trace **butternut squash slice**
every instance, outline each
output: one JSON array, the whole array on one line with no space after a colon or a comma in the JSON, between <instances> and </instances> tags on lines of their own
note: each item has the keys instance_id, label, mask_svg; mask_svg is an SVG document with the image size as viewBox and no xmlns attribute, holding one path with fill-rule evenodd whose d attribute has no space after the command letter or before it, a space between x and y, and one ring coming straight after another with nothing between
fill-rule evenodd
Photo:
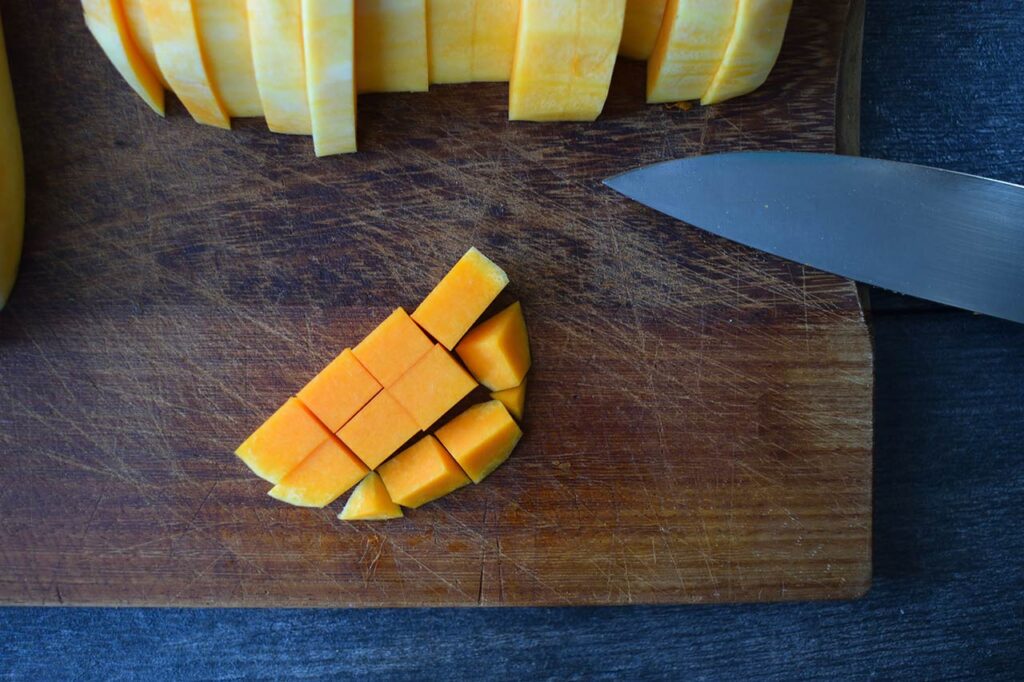
<instances>
[{"instance_id":1,"label":"butternut squash slice","mask_svg":"<svg viewBox=\"0 0 1024 682\"><path fill-rule=\"evenodd\" d=\"M429 78L426 15L426 0L358 0L355 7L356 63L356 82L359 93L426 91L429 85Z\"/></svg>"},{"instance_id":2,"label":"butternut squash slice","mask_svg":"<svg viewBox=\"0 0 1024 682\"><path fill-rule=\"evenodd\" d=\"M354 355L382 386L386 387L391 385L435 346L424 332L410 317L403 308L398 308L353 349Z\"/></svg>"},{"instance_id":3,"label":"butternut squash slice","mask_svg":"<svg viewBox=\"0 0 1024 682\"><path fill-rule=\"evenodd\" d=\"M161 84L130 36L125 15L119 0L82 0L85 22L88 28L104 52L120 74L144 101L155 111L162 116L164 115L164 90Z\"/></svg>"},{"instance_id":4,"label":"butternut squash slice","mask_svg":"<svg viewBox=\"0 0 1024 682\"><path fill-rule=\"evenodd\" d=\"M301 12L301 0L248 0L248 19L253 62L258 90L268 128L275 133L312 135L312 127L307 84Z\"/></svg>"},{"instance_id":5,"label":"butternut squash slice","mask_svg":"<svg viewBox=\"0 0 1024 682\"><path fill-rule=\"evenodd\" d=\"M515 46L520 0L429 0L427 18L430 82L439 84L498 81L509 81Z\"/></svg>"},{"instance_id":6,"label":"butternut squash slice","mask_svg":"<svg viewBox=\"0 0 1024 682\"><path fill-rule=\"evenodd\" d=\"M295 398L290 398L236 450L236 454L257 475L272 483L276 484L328 438L332 433Z\"/></svg>"},{"instance_id":7,"label":"butternut squash slice","mask_svg":"<svg viewBox=\"0 0 1024 682\"><path fill-rule=\"evenodd\" d=\"M627 0L626 10L622 37L619 49L619 54L628 58L640 60L645 60L649 58L652 52L660 30L666 7L666 0Z\"/></svg>"},{"instance_id":8,"label":"butternut squash slice","mask_svg":"<svg viewBox=\"0 0 1024 682\"><path fill-rule=\"evenodd\" d=\"M380 476L375 472L370 472L357 486L346 503L338 518L342 520L385 520L404 517L400 507L391 500Z\"/></svg>"},{"instance_id":9,"label":"butternut squash slice","mask_svg":"<svg viewBox=\"0 0 1024 682\"><path fill-rule=\"evenodd\" d=\"M303 37L308 95L315 154L319 157L356 151L356 98L354 52L354 0L302 0Z\"/></svg>"},{"instance_id":10,"label":"butternut squash slice","mask_svg":"<svg viewBox=\"0 0 1024 682\"><path fill-rule=\"evenodd\" d=\"M296 396L331 432L336 432L356 414L381 390L381 386L356 358L350 349L346 349L312 379Z\"/></svg>"},{"instance_id":11,"label":"butternut squash slice","mask_svg":"<svg viewBox=\"0 0 1024 682\"><path fill-rule=\"evenodd\" d=\"M506 461L523 435L521 430L502 403L496 399L488 402L472 406L436 431L436 436L459 465L475 483L479 483L499 466Z\"/></svg>"},{"instance_id":12,"label":"butternut squash slice","mask_svg":"<svg viewBox=\"0 0 1024 682\"><path fill-rule=\"evenodd\" d=\"M334 501L361 480L370 471L351 451L332 435L288 473L268 493L271 497L295 506L322 508Z\"/></svg>"},{"instance_id":13,"label":"butternut squash slice","mask_svg":"<svg viewBox=\"0 0 1024 682\"><path fill-rule=\"evenodd\" d=\"M471 330L456 347L456 352L476 379L482 384L493 391L500 391L518 386L523 380L531 364L530 350L526 324L520 303L516 302Z\"/></svg>"},{"instance_id":14,"label":"butternut squash slice","mask_svg":"<svg viewBox=\"0 0 1024 682\"><path fill-rule=\"evenodd\" d=\"M150 70L157 78L165 90L170 88L160 69L156 59L156 55L145 14L144 4L146 0L121 0L130 35Z\"/></svg>"},{"instance_id":15,"label":"butternut squash slice","mask_svg":"<svg viewBox=\"0 0 1024 682\"><path fill-rule=\"evenodd\" d=\"M763 84L774 67L781 49L792 6L792 0L740 0L735 28L721 64L712 82L702 98L702 104L708 105L717 103L752 92Z\"/></svg>"},{"instance_id":16,"label":"butternut squash slice","mask_svg":"<svg viewBox=\"0 0 1024 682\"><path fill-rule=\"evenodd\" d=\"M647 65L647 102L652 103L673 102L700 99L709 88L722 62L735 25L737 0L668 0L661 30Z\"/></svg>"},{"instance_id":17,"label":"butternut squash slice","mask_svg":"<svg viewBox=\"0 0 1024 682\"><path fill-rule=\"evenodd\" d=\"M499 391L491 392L490 397L501 402L517 421L522 421L525 411L525 400L527 383L527 379L524 378L521 384L515 387Z\"/></svg>"},{"instance_id":18,"label":"butternut squash slice","mask_svg":"<svg viewBox=\"0 0 1024 682\"><path fill-rule=\"evenodd\" d=\"M411 508L417 508L427 503L438 499L470 483L470 480L448 452L441 445L434 436L427 435L379 467L379 473L391 499L398 504Z\"/></svg>"},{"instance_id":19,"label":"butternut squash slice","mask_svg":"<svg viewBox=\"0 0 1024 682\"><path fill-rule=\"evenodd\" d=\"M438 344L411 368L387 390L415 420L421 430L427 430L449 410L476 387L477 383L469 373L459 364L445 348Z\"/></svg>"},{"instance_id":20,"label":"butternut squash slice","mask_svg":"<svg viewBox=\"0 0 1024 682\"><path fill-rule=\"evenodd\" d=\"M201 48L206 61L211 80L229 116L234 117L258 117L264 115L256 81L249 32L246 0L192 0L194 8Z\"/></svg>"},{"instance_id":21,"label":"butternut squash slice","mask_svg":"<svg viewBox=\"0 0 1024 682\"><path fill-rule=\"evenodd\" d=\"M384 461L421 430L416 421L388 391L384 389L343 427L338 432L338 436L369 468L374 469Z\"/></svg>"}]
</instances>

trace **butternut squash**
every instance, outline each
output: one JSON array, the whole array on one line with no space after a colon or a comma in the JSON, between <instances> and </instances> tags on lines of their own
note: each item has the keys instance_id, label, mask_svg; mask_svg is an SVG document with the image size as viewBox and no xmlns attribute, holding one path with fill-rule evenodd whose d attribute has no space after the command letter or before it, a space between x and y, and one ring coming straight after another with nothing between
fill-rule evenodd
<instances>
[{"instance_id":1,"label":"butternut squash","mask_svg":"<svg viewBox=\"0 0 1024 682\"><path fill-rule=\"evenodd\" d=\"M124 12L119 0L82 0L85 23L91 33L116 69L141 98L159 115L164 116L164 89L131 38Z\"/></svg>"},{"instance_id":2,"label":"butternut squash","mask_svg":"<svg viewBox=\"0 0 1024 682\"><path fill-rule=\"evenodd\" d=\"M449 350L453 349L459 341L508 283L509 279L506 273L473 246L445 276L417 308L411 316L423 329Z\"/></svg>"},{"instance_id":3,"label":"butternut squash","mask_svg":"<svg viewBox=\"0 0 1024 682\"><path fill-rule=\"evenodd\" d=\"M156 55L145 14L144 4L147 0L121 0L121 5L123 9L129 33L135 45L141 54L146 65L157 78L165 90L170 88L160 69L156 59Z\"/></svg>"},{"instance_id":4,"label":"butternut squash","mask_svg":"<svg viewBox=\"0 0 1024 682\"><path fill-rule=\"evenodd\" d=\"M426 91L429 85L428 51L426 21L426 0L357 0L355 8L356 44L356 81L360 93Z\"/></svg>"},{"instance_id":5,"label":"butternut squash","mask_svg":"<svg viewBox=\"0 0 1024 682\"><path fill-rule=\"evenodd\" d=\"M428 0L427 24L429 55L429 82L438 84L509 80L518 24L519 0Z\"/></svg>"},{"instance_id":6,"label":"butternut squash","mask_svg":"<svg viewBox=\"0 0 1024 682\"><path fill-rule=\"evenodd\" d=\"M361 480L370 470L350 451L333 434L282 478L280 482L268 492L271 497L295 506L322 508L334 501Z\"/></svg>"},{"instance_id":7,"label":"butternut squash","mask_svg":"<svg viewBox=\"0 0 1024 682\"><path fill-rule=\"evenodd\" d=\"M658 103L700 99L709 88L723 59L734 28L736 16L736 0L668 0L661 30L647 65L647 102Z\"/></svg>"},{"instance_id":8,"label":"butternut squash","mask_svg":"<svg viewBox=\"0 0 1024 682\"><path fill-rule=\"evenodd\" d=\"M371 470L375 468L419 432L419 427L414 419L388 391L384 390L379 393L337 433L340 438Z\"/></svg>"},{"instance_id":9,"label":"butternut squash","mask_svg":"<svg viewBox=\"0 0 1024 682\"><path fill-rule=\"evenodd\" d=\"M344 520L385 520L404 517L400 507L391 500L385 487L379 475L375 472L370 472L357 486L346 503L338 518Z\"/></svg>"},{"instance_id":10,"label":"butternut squash","mask_svg":"<svg viewBox=\"0 0 1024 682\"><path fill-rule=\"evenodd\" d=\"M445 348L438 344L391 386L387 390L406 411L413 417L420 429L425 430L429 428L449 410L476 387L477 383L470 375L452 356Z\"/></svg>"},{"instance_id":11,"label":"butternut squash","mask_svg":"<svg viewBox=\"0 0 1024 682\"><path fill-rule=\"evenodd\" d=\"M594 121L602 111L607 95L622 33L626 0L522 0L516 46L510 82L509 119L536 121Z\"/></svg>"},{"instance_id":12,"label":"butternut squash","mask_svg":"<svg viewBox=\"0 0 1024 682\"><path fill-rule=\"evenodd\" d=\"M354 51L354 0L302 0L302 23L307 85L315 154L319 157L356 151L356 97Z\"/></svg>"},{"instance_id":13,"label":"butternut squash","mask_svg":"<svg viewBox=\"0 0 1024 682\"><path fill-rule=\"evenodd\" d=\"M666 0L627 0L622 37L619 48L619 54L628 58L642 60L648 59L652 52L661 27L666 5Z\"/></svg>"},{"instance_id":14,"label":"butternut squash","mask_svg":"<svg viewBox=\"0 0 1024 682\"><path fill-rule=\"evenodd\" d=\"M309 135L313 133L307 85L301 14L301 0L248 0L248 20L256 82L265 118L269 129L279 133Z\"/></svg>"},{"instance_id":15,"label":"butternut squash","mask_svg":"<svg viewBox=\"0 0 1024 682\"><path fill-rule=\"evenodd\" d=\"M346 349L329 364L297 394L298 399L332 432L336 432L358 412L381 390L381 386L356 358L351 349Z\"/></svg>"},{"instance_id":16,"label":"butternut squash","mask_svg":"<svg viewBox=\"0 0 1024 682\"><path fill-rule=\"evenodd\" d=\"M427 435L379 467L379 474L392 500L405 507L416 508L446 495L468 484L470 480L448 452L441 445L435 437Z\"/></svg>"},{"instance_id":17,"label":"butternut squash","mask_svg":"<svg viewBox=\"0 0 1024 682\"><path fill-rule=\"evenodd\" d=\"M434 345L419 326L412 320L403 308L398 308L361 342L353 350L354 355L382 386L388 387L432 349Z\"/></svg>"},{"instance_id":18,"label":"butternut squash","mask_svg":"<svg viewBox=\"0 0 1024 682\"><path fill-rule=\"evenodd\" d=\"M721 64L712 82L702 98L702 104L710 105L752 92L763 84L774 67L781 49L792 6L792 0L739 0L736 24Z\"/></svg>"},{"instance_id":19,"label":"butternut squash","mask_svg":"<svg viewBox=\"0 0 1024 682\"><path fill-rule=\"evenodd\" d=\"M499 466L506 461L522 436L522 432L501 401L493 400L488 402L472 406L436 431L436 437L474 482L479 483Z\"/></svg>"},{"instance_id":20,"label":"butternut squash","mask_svg":"<svg viewBox=\"0 0 1024 682\"><path fill-rule=\"evenodd\" d=\"M256 80L249 31L247 9L247 0L192 0L195 13L200 45L211 81L229 117L256 117L264 115Z\"/></svg>"},{"instance_id":21,"label":"butternut squash","mask_svg":"<svg viewBox=\"0 0 1024 682\"><path fill-rule=\"evenodd\" d=\"M295 398L290 398L281 407L238 447L236 454L257 475L276 485L312 452L331 436L331 432Z\"/></svg>"},{"instance_id":22,"label":"butternut squash","mask_svg":"<svg viewBox=\"0 0 1024 682\"><path fill-rule=\"evenodd\" d=\"M525 410L525 401L527 380L525 377L520 385L515 387L490 393L490 397L501 402L517 421L522 421Z\"/></svg>"},{"instance_id":23,"label":"butternut squash","mask_svg":"<svg viewBox=\"0 0 1024 682\"><path fill-rule=\"evenodd\" d=\"M199 41L196 25L196 19L191 0L146 0L144 4L145 14L160 70L175 94L197 122L226 129L230 129L230 119L215 90L209 77Z\"/></svg>"},{"instance_id":24,"label":"butternut squash","mask_svg":"<svg viewBox=\"0 0 1024 682\"><path fill-rule=\"evenodd\" d=\"M531 359L527 329L520 302L516 302L471 330L456 347L456 352L473 375L480 383L493 391L499 391L515 387L521 384L531 364Z\"/></svg>"},{"instance_id":25,"label":"butternut squash","mask_svg":"<svg viewBox=\"0 0 1024 682\"><path fill-rule=\"evenodd\" d=\"M24 223L25 189L22 150L20 135L2 28L0 23L0 311L8 300L16 278L22 249Z\"/></svg>"}]
</instances>

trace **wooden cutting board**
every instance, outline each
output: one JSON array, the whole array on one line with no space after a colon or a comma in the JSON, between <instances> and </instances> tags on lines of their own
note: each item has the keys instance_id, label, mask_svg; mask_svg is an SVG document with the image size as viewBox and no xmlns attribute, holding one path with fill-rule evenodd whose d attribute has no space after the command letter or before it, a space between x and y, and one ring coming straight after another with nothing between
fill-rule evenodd
<instances>
[{"instance_id":1,"label":"wooden cutting board","mask_svg":"<svg viewBox=\"0 0 1024 682\"><path fill-rule=\"evenodd\" d=\"M849 7L848 0L798 0L781 62L765 89L723 107L686 109L643 104L643 66L620 64L606 112L596 124L508 124L505 85L437 86L432 93L361 97L359 155L316 160L309 139L268 134L261 121L240 121L232 133L199 126L174 102L165 121L150 113L115 73L83 27L78 2L0 2L10 48L27 158L29 223L22 274L10 307L0 317L0 601L11 603L328 606L670 603L855 597L870 583L872 350L854 284L732 244L662 217L603 188L600 179L639 165L685 155L741 149L834 150L837 130L837 72ZM231 453L244 437L337 352L361 339L392 307L415 305L470 244L479 247L507 269L528 316L534 353L524 439L511 460L485 482L387 524L337 522L338 504L320 512L283 506Z\"/></svg>"}]
</instances>

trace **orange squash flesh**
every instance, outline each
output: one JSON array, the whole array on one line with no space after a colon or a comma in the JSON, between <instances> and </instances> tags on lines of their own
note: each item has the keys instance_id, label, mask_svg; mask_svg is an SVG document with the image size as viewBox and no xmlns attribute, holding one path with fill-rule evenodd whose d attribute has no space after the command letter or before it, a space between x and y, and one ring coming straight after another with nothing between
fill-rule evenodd
<instances>
[{"instance_id":1,"label":"orange squash flesh","mask_svg":"<svg viewBox=\"0 0 1024 682\"><path fill-rule=\"evenodd\" d=\"M332 435L288 473L268 493L271 497L296 506L322 508L331 503L356 484L370 471L348 448Z\"/></svg>"},{"instance_id":2,"label":"orange squash flesh","mask_svg":"<svg viewBox=\"0 0 1024 682\"><path fill-rule=\"evenodd\" d=\"M272 483L276 484L314 450L330 437L331 433L296 398L290 398L236 450L236 454L257 475Z\"/></svg>"},{"instance_id":3,"label":"orange squash flesh","mask_svg":"<svg viewBox=\"0 0 1024 682\"><path fill-rule=\"evenodd\" d=\"M646 60L650 57L660 29L665 12L666 0L627 0L622 36L619 48L619 54L630 59Z\"/></svg>"},{"instance_id":4,"label":"orange squash flesh","mask_svg":"<svg viewBox=\"0 0 1024 682\"><path fill-rule=\"evenodd\" d=\"M403 517L403 513L400 507L391 500L385 487L379 475L375 472L370 472L358 485L349 498L338 518L344 520L385 520Z\"/></svg>"},{"instance_id":5,"label":"orange squash flesh","mask_svg":"<svg viewBox=\"0 0 1024 682\"><path fill-rule=\"evenodd\" d=\"M475 248L471 248L444 277L412 314L412 319L450 351L454 347L508 283L509 279L505 272Z\"/></svg>"},{"instance_id":6,"label":"orange squash flesh","mask_svg":"<svg viewBox=\"0 0 1024 682\"><path fill-rule=\"evenodd\" d=\"M647 64L647 103L661 103L699 99L706 93L720 66L735 26L737 0L668 0L661 30Z\"/></svg>"},{"instance_id":7,"label":"orange squash flesh","mask_svg":"<svg viewBox=\"0 0 1024 682\"><path fill-rule=\"evenodd\" d=\"M120 0L83 0L84 19L88 28L116 69L143 100L155 111L162 116L164 115L164 91L158 76L159 72L147 64L146 56L137 46L129 31L129 24L121 4Z\"/></svg>"},{"instance_id":8,"label":"orange squash flesh","mask_svg":"<svg viewBox=\"0 0 1024 682\"><path fill-rule=\"evenodd\" d=\"M160 70L156 60L156 56L145 13L144 3L148 0L121 0L129 32L135 44L142 56L147 66L166 90L169 86Z\"/></svg>"},{"instance_id":9,"label":"orange squash flesh","mask_svg":"<svg viewBox=\"0 0 1024 682\"><path fill-rule=\"evenodd\" d=\"M352 350L354 355L378 382L385 387L389 386L432 349L434 345L422 330L409 316L403 308L398 308Z\"/></svg>"},{"instance_id":10,"label":"orange squash flesh","mask_svg":"<svg viewBox=\"0 0 1024 682\"><path fill-rule=\"evenodd\" d=\"M515 387L521 384L531 364L531 358L527 330L520 303L516 302L470 331L456 347L456 352L476 379L482 384L493 391L499 391Z\"/></svg>"},{"instance_id":11,"label":"orange squash flesh","mask_svg":"<svg viewBox=\"0 0 1024 682\"><path fill-rule=\"evenodd\" d=\"M322 422L333 432L341 428L381 390L381 386L356 358L351 349L346 349L302 389L297 395L298 399Z\"/></svg>"},{"instance_id":12,"label":"orange squash flesh","mask_svg":"<svg viewBox=\"0 0 1024 682\"><path fill-rule=\"evenodd\" d=\"M436 436L452 456L475 483L479 483L506 460L522 436L522 432L500 400L494 400L471 407L436 431Z\"/></svg>"},{"instance_id":13,"label":"orange squash flesh","mask_svg":"<svg viewBox=\"0 0 1024 682\"><path fill-rule=\"evenodd\" d=\"M470 480L452 457L433 436L427 435L380 467L379 474L392 500L401 505L411 508L416 508L446 495L468 484Z\"/></svg>"},{"instance_id":14,"label":"orange squash flesh","mask_svg":"<svg viewBox=\"0 0 1024 682\"><path fill-rule=\"evenodd\" d=\"M447 350L438 344L387 390L396 400L413 418L421 429L427 430L450 409L475 388L477 384L470 374L457 362Z\"/></svg>"},{"instance_id":15,"label":"orange squash flesh","mask_svg":"<svg viewBox=\"0 0 1024 682\"><path fill-rule=\"evenodd\" d=\"M517 421L522 421L525 408L525 402L527 379L524 378L521 384L515 387L490 393L490 397L501 402Z\"/></svg>"},{"instance_id":16,"label":"orange squash flesh","mask_svg":"<svg viewBox=\"0 0 1024 682\"><path fill-rule=\"evenodd\" d=\"M371 470L375 468L420 431L419 427L414 419L388 391L384 390L379 393L337 433L340 438Z\"/></svg>"}]
</instances>

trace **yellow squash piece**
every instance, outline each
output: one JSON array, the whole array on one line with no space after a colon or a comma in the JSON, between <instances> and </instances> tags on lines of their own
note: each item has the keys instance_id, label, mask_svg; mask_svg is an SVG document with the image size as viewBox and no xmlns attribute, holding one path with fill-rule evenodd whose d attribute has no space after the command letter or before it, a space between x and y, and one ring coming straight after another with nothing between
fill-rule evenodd
<instances>
[{"instance_id":1,"label":"yellow squash piece","mask_svg":"<svg viewBox=\"0 0 1024 682\"><path fill-rule=\"evenodd\" d=\"M359 484L352 493L338 517L343 520L385 520L403 517L403 513L400 507L391 500L380 476L375 472L370 472Z\"/></svg>"},{"instance_id":2,"label":"yellow squash piece","mask_svg":"<svg viewBox=\"0 0 1024 682\"><path fill-rule=\"evenodd\" d=\"M476 379L482 384L493 391L500 391L518 386L523 380L531 364L531 358L527 328L520 303L516 302L471 330L456 347L456 352Z\"/></svg>"},{"instance_id":3,"label":"yellow squash piece","mask_svg":"<svg viewBox=\"0 0 1024 682\"><path fill-rule=\"evenodd\" d=\"M410 317L403 308L398 308L390 315L358 344L353 350L354 355L371 374L385 387L391 385L435 346L424 332Z\"/></svg>"},{"instance_id":4,"label":"yellow squash piece","mask_svg":"<svg viewBox=\"0 0 1024 682\"><path fill-rule=\"evenodd\" d=\"M201 48L208 68L208 72L215 89L230 117L258 117L264 115L256 82L249 33L246 0L192 0L194 8Z\"/></svg>"},{"instance_id":5,"label":"yellow squash piece","mask_svg":"<svg viewBox=\"0 0 1024 682\"><path fill-rule=\"evenodd\" d=\"M628 58L642 60L648 59L652 52L661 27L666 5L666 0L627 0L625 18L622 37L619 49L619 54Z\"/></svg>"},{"instance_id":6,"label":"yellow squash piece","mask_svg":"<svg viewBox=\"0 0 1024 682\"><path fill-rule=\"evenodd\" d=\"M421 430L414 419L388 391L384 389L338 432L338 436L371 470L384 461Z\"/></svg>"},{"instance_id":7,"label":"yellow squash piece","mask_svg":"<svg viewBox=\"0 0 1024 682\"><path fill-rule=\"evenodd\" d=\"M508 283L509 279L506 273L474 247L466 253L435 287L412 314L411 318L449 350L453 348Z\"/></svg>"},{"instance_id":8,"label":"yellow squash piece","mask_svg":"<svg viewBox=\"0 0 1024 682\"><path fill-rule=\"evenodd\" d=\"M230 129L230 120L214 89L206 67L197 32L195 15L191 0L145 0L145 13L159 66L170 87L197 122L226 129Z\"/></svg>"},{"instance_id":9,"label":"yellow squash piece","mask_svg":"<svg viewBox=\"0 0 1024 682\"><path fill-rule=\"evenodd\" d=\"M120 0L122 5L130 34L150 70L157 78L165 89L169 87L159 68L149 29L148 22L146 18L144 5L147 0Z\"/></svg>"},{"instance_id":10,"label":"yellow squash piece","mask_svg":"<svg viewBox=\"0 0 1024 682\"><path fill-rule=\"evenodd\" d=\"M792 0L740 0L735 28L722 62L710 86L702 98L702 104L709 105L749 93L761 86L767 79L776 62L781 49L792 6Z\"/></svg>"},{"instance_id":11,"label":"yellow squash piece","mask_svg":"<svg viewBox=\"0 0 1024 682\"><path fill-rule=\"evenodd\" d=\"M346 447L336 437L331 436L288 473L268 493L271 497L295 506L321 508L331 503L359 482L370 470Z\"/></svg>"},{"instance_id":12,"label":"yellow squash piece","mask_svg":"<svg viewBox=\"0 0 1024 682\"><path fill-rule=\"evenodd\" d=\"M2 29L0 24L0 311L8 299L16 277L22 248L24 220L25 191L22 150L19 130Z\"/></svg>"},{"instance_id":13,"label":"yellow squash piece","mask_svg":"<svg viewBox=\"0 0 1024 682\"><path fill-rule=\"evenodd\" d=\"M552 121L592 121L601 113L606 99L622 33L626 0L521 0L520 19L510 85L509 120Z\"/></svg>"},{"instance_id":14,"label":"yellow squash piece","mask_svg":"<svg viewBox=\"0 0 1024 682\"><path fill-rule=\"evenodd\" d=\"M456 461L475 483L479 483L507 459L523 435L521 430L500 401L494 400L471 407L436 431L436 436Z\"/></svg>"},{"instance_id":15,"label":"yellow squash piece","mask_svg":"<svg viewBox=\"0 0 1024 682\"><path fill-rule=\"evenodd\" d=\"M515 45L520 0L429 0L427 19L430 83L453 83L503 81L509 80Z\"/></svg>"},{"instance_id":16,"label":"yellow squash piece","mask_svg":"<svg viewBox=\"0 0 1024 682\"><path fill-rule=\"evenodd\" d=\"M736 17L736 0L668 0L662 27L647 65L647 100L650 104L700 99L710 86L721 63L732 35Z\"/></svg>"},{"instance_id":17,"label":"yellow squash piece","mask_svg":"<svg viewBox=\"0 0 1024 682\"><path fill-rule=\"evenodd\" d=\"M302 0L302 15L306 77L315 153L319 157L356 151L356 100L354 54L354 0Z\"/></svg>"},{"instance_id":18,"label":"yellow squash piece","mask_svg":"<svg viewBox=\"0 0 1024 682\"><path fill-rule=\"evenodd\" d=\"M367 404L382 388L357 359L350 349L346 349L315 377L297 394L297 398L332 432L336 432Z\"/></svg>"},{"instance_id":19,"label":"yellow squash piece","mask_svg":"<svg viewBox=\"0 0 1024 682\"><path fill-rule=\"evenodd\" d=\"M164 90L156 75L147 65L145 59L130 36L125 15L119 0L82 0L86 25L109 59L121 75L144 101L160 115L164 115Z\"/></svg>"},{"instance_id":20,"label":"yellow squash piece","mask_svg":"<svg viewBox=\"0 0 1024 682\"><path fill-rule=\"evenodd\" d=\"M257 475L272 483L276 484L332 435L296 398L290 398L236 450L236 454Z\"/></svg>"},{"instance_id":21,"label":"yellow squash piece","mask_svg":"<svg viewBox=\"0 0 1024 682\"><path fill-rule=\"evenodd\" d=\"M260 99L268 127L272 132L308 135L313 134L307 86L301 10L301 0L248 0L248 17L253 60Z\"/></svg>"},{"instance_id":22,"label":"yellow squash piece","mask_svg":"<svg viewBox=\"0 0 1024 682\"><path fill-rule=\"evenodd\" d=\"M421 430L427 430L449 410L476 387L477 383L443 346L438 344L387 390L415 420Z\"/></svg>"},{"instance_id":23,"label":"yellow squash piece","mask_svg":"<svg viewBox=\"0 0 1024 682\"><path fill-rule=\"evenodd\" d=\"M441 445L435 437L428 435L380 466L379 474L392 500L397 503L410 508L417 508L429 502L440 498L468 484L470 480L448 452Z\"/></svg>"},{"instance_id":24,"label":"yellow squash piece","mask_svg":"<svg viewBox=\"0 0 1024 682\"><path fill-rule=\"evenodd\" d=\"M501 402L517 421L522 421L524 415L527 380L524 378L521 384L515 387L490 393L490 397Z\"/></svg>"},{"instance_id":25,"label":"yellow squash piece","mask_svg":"<svg viewBox=\"0 0 1024 682\"><path fill-rule=\"evenodd\" d=\"M357 0L355 24L356 42L356 81L359 93L427 91L429 83L428 55L426 21L426 0Z\"/></svg>"}]
</instances>

